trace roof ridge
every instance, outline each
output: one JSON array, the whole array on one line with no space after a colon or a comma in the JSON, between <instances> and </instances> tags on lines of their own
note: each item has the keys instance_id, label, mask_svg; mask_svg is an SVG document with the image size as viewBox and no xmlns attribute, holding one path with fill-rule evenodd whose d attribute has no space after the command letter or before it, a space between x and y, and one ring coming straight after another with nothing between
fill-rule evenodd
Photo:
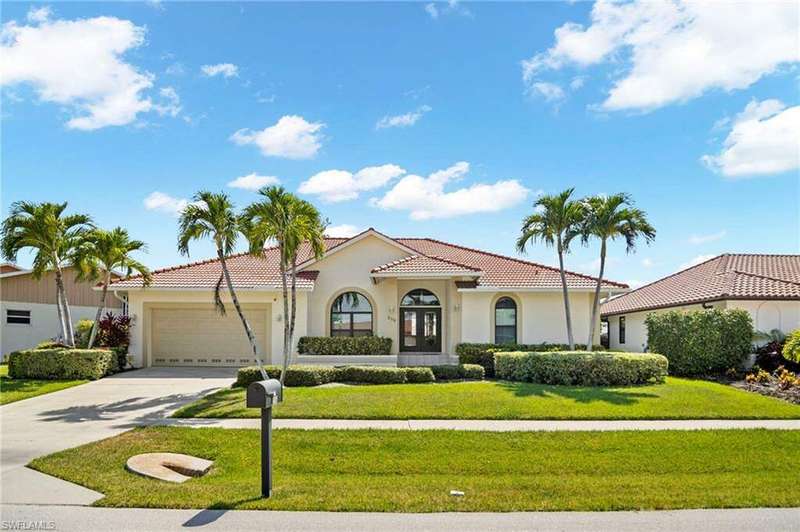
<instances>
[{"instance_id":1,"label":"roof ridge","mask_svg":"<svg viewBox=\"0 0 800 532\"><path fill-rule=\"evenodd\" d=\"M481 268L476 268L472 266L448 259L438 255L432 255L427 257L443 262L457 266L462 267L466 269L478 272L482 272Z\"/></svg>"},{"instance_id":2,"label":"roof ridge","mask_svg":"<svg viewBox=\"0 0 800 532\"><path fill-rule=\"evenodd\" d=\"M425 240L449 246L474 252L481 254L509 260L524 264L535 266L560 273L559 268L554 267L518 258L503 255L496 253L480 250L466 246L451 243L431 238L406 238L409 240ZM597 278L589 275L580 273L564 269L566 273L594 281L597 281ZM626 288L630 287L626 284L617 282L607 279L603 279L603 282ZM404 240L405 238L398 238L398 240Z\"/></svg>"},{"instance_id":3,"label":"roof ridge","mask_svg":"<svg viewBox=\"0 0 800 532\"><path fill-rule=\"evenodd\" d=\"M418 257L421 255L409 255L409 256L398 259L373 267L371 270L373 273L378 271L389 267L398 265Z\"/></svg>"},{"instance_id":4,"label":"roof ridge","mask_svg":"<svg viewBox=\"0 0 800 532\"><path fill-rule=\"evenodd\" d=\"M790 284L800 286L800 282L793 281L754 273L736 270L731 270L731 272L739 275L743 275L753 277L770 280L778 282Z\"/></svg>"}]
</instances>

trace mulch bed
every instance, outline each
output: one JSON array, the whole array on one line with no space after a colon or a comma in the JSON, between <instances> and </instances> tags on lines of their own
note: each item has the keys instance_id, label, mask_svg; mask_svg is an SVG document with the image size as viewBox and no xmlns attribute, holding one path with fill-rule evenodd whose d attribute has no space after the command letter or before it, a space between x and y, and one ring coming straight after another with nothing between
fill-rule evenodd
<instances>
[{"instance_id":1,"label":"mulch bed","mask_svg":"<svg viewBox=\"0 0 800 532\"><path fill-rule=\"evenodd\" d=\"M800 404L800 387L796 387L785 389L781 389L778 385L776 378L774 382L761 384L762 383L748 383L743 380L730 383L734 387L748 391L785 400L796 404Z\"/></svg>"}]
</instances>

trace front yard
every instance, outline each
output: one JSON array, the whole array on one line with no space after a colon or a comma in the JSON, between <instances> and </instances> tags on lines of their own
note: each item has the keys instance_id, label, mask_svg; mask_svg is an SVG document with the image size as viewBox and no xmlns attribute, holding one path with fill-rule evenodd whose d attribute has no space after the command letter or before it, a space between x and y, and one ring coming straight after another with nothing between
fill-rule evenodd
<instances>
[{"instance_id":1,"label":"front yard","mask_svg":"<svg viewBox=\"0 0 800 532\"><path fill-rule=\"evenodd\" d=\"M11 379L8 375L8 365L2 364L0 367L0 405L9 403L53 392L89 382L86 380L43 380L21 379Z\"/></svg>"},{"instance_id":2,"label":"front yard","mask_svg":"<svg viewBox=\"0 0 800 532\"><path fill-rule=\"evenodd\" d=\"M757 419L800 418L800 406L708 381L667 378L666 384L634 387L587 387L557 386L497 381L420 384L302 387L286 388L284 401L273 410L277 418L393 419ZM260 416L258 409L245 409L245 389L234 388L220 391L185 407L176 413L175 417L243 418Z\"/></svg>"},{"instance_id":3,"label":"front yard","mask_svg":"<svg viewBox=\"0 0 800 532\"><path fill-rule=\"evenodd\" d=\"M614 510L748 507L788 507L800 505L796 464L800 447L800 431L747 430L575 433L492 433L449 431L324 431L279 430L274 433L274 491L271 499L260 499L259 431L153 427L130 431L122 435L34 460L31 467L104 493L100 506L125 507L270 509L283 510L428 512L449 511ZM216 461L208 475L178 485L145 478L125 471L126 459L137 453L169 450ZM465 492L463 497L450 496L451 489Z\"/></svg>"}]
</instances>

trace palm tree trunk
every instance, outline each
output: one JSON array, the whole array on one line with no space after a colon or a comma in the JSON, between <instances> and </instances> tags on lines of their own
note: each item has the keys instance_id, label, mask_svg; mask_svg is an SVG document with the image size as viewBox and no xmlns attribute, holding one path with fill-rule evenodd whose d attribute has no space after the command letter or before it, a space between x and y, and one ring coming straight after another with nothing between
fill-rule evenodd
<instances>
[{"instance_id":1,"label":"palm tree trunk","mask_svg":"<svg viewBox=\"0 0 800 532\"><path fill-rule=\"evenodd\" d=\"M282 289L284 313L283 314L284 332L283 355L283 363L280 378L281 387L283 386L286 374L288 370L289 362L289 336L290 332L289 325L289 300L288 289L286 279L286 270L285 251L282 241L279 246L280 260L280 272L282 283Z\"/></svg>"},{"instance_id":2,"label":"palm tree trunk","mask_svg":"<svg viewBox=\"0 0 800 532\"><path fill-rule=\"evenodd\" d=\"M289 343L291 349L293 346L293 337L295 329L296 315L296 255L292 257L291 274L291 314L289 332Z\"/></svg>"},{"instance_id":3,"label":"palm tree trunk","mask_svg":"<svg viewBox=\"0 0 800 532\"><path fill-rule=\"evenodd\" d=\"M65 335L65 342L67 346L75 347L74 332L72 323L71 314L68 303L63 278L63 273L59 265L56 268L56 281L61 301L63 306L64 326L63 332Z\"/></svg>"},{"instance_id":4,"label":"palm tree trunk","mask_svg":"<svg viewBox=\"0 0 800 532\"><path fill-rule=\"evenodd\" d=\"M560 239L559 237L558 246L558 251L560 275L561 279L565 310L567 333L569 349L574 351L574 342L571 317L570 305L564 266L563 251Z\"/></svg>"},{"instance_id":5,"label":"palm tree trunk","mask_svg":"<svg viewBox=\"0 0 800 532\"><path fill-rule=\"evenodd\" d=\"M67 340L67 331L65 323L63 305L62 303L60 286L59 285L58 274L56 274L56 304L59 322L60 330L60 334L65 344Z\"/></svg>"},{"instance_id":6,"label":"palm tree trunk","mask_svg":"<svg viewBox=\"0 0 800 532\"><path fill-rule=\"evenodd\" d=\"M606 240L602 239L601 243L600 260L600 268L595 289L591 314L587 347L587 351L592 351L592 349L594 338L595 326L599 305L600 291L604 273L604 268L606 257Z\"/></svg>"},{"instance_id":7,"label":"palm tree trunk","mask_svg":"<svg viewBox=\"0 0 800 532\"><path fill-rule=\"evenodd\" d=\"M255 358L258 364L263 380L267 380L267 375L264 369L262 361L258 353L255 337L249 323L244 315L240 304L232 283L223 251L218 248L218 255L226 282L232 301L246 332L249 341Z\"/></svg>"},{"instance_id":8,"label":"palm tree trunk","mask_svg":"<svg viewBox=\"0 0 800 532\"><path fill-rule=\"evenodd\" d=\"M93 323L89 340L87 347L88 349L92 349L97 333L98 323L101 318L102 312L106 306L107 300L107 293L111 275L110 270L106 272L106 278L104 283L100 305L98 307L95 318Z\"/></svg>"}]
</instances>

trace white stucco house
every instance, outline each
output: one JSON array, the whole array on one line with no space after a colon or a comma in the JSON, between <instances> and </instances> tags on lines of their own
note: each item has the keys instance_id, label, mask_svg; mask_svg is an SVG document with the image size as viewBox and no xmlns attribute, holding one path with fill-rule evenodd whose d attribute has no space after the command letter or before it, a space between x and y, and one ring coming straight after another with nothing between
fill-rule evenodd
<instances>
[{"instance_id":1,"label":"white stucco house","mask_svg":"<svg viewBox=\"0 0 800 532\"><path fill-rule=\"evenodd\" d=\"M637 352L644 351L648 344L646 327L644 321L648 314L673 310L691 310L715 308L742 309L749 311L755 330L767 332L776 329L788 333L800 327L800 255L732 254L724 254L609 300L601 305L601 318L607 321L610 348Z\"/></svg>"},{"instance_id":2,"label":"white stucco house","mask_svg":"<svg viewBox=\"0 0 800 532\"><path fill-rule=\"evenodd\" d=\"M515 341L519 343L566 342L566 335L560 277L556 268L426 238L391 238L371 228L351 238L325 238L327 252L321 260L311 259L308 248L301 251L298 279L296 336L346 336L373 335L392 338L392 350L400 364L434 364L451 362L457 343ZM134 322L130 351L135 366L244 366L253 362L241 324L232 306L224 317L214 311L211 292L221 275L219 261L209 260L154 271L151 285L144 289L141 278L135 277L115 282L109 288L126 299ZM280 363L282 355L282 295L276 248L267 248L264 257L241 254L230 257L228 263L239 298L256 333L258 349L267 363ZM595 278L572 272L567 274L575 337L584 339L588 333L591 299ZM605 296L628 290L624 284L606 280L602 287Z\"/></svg>"}]
</instances>

